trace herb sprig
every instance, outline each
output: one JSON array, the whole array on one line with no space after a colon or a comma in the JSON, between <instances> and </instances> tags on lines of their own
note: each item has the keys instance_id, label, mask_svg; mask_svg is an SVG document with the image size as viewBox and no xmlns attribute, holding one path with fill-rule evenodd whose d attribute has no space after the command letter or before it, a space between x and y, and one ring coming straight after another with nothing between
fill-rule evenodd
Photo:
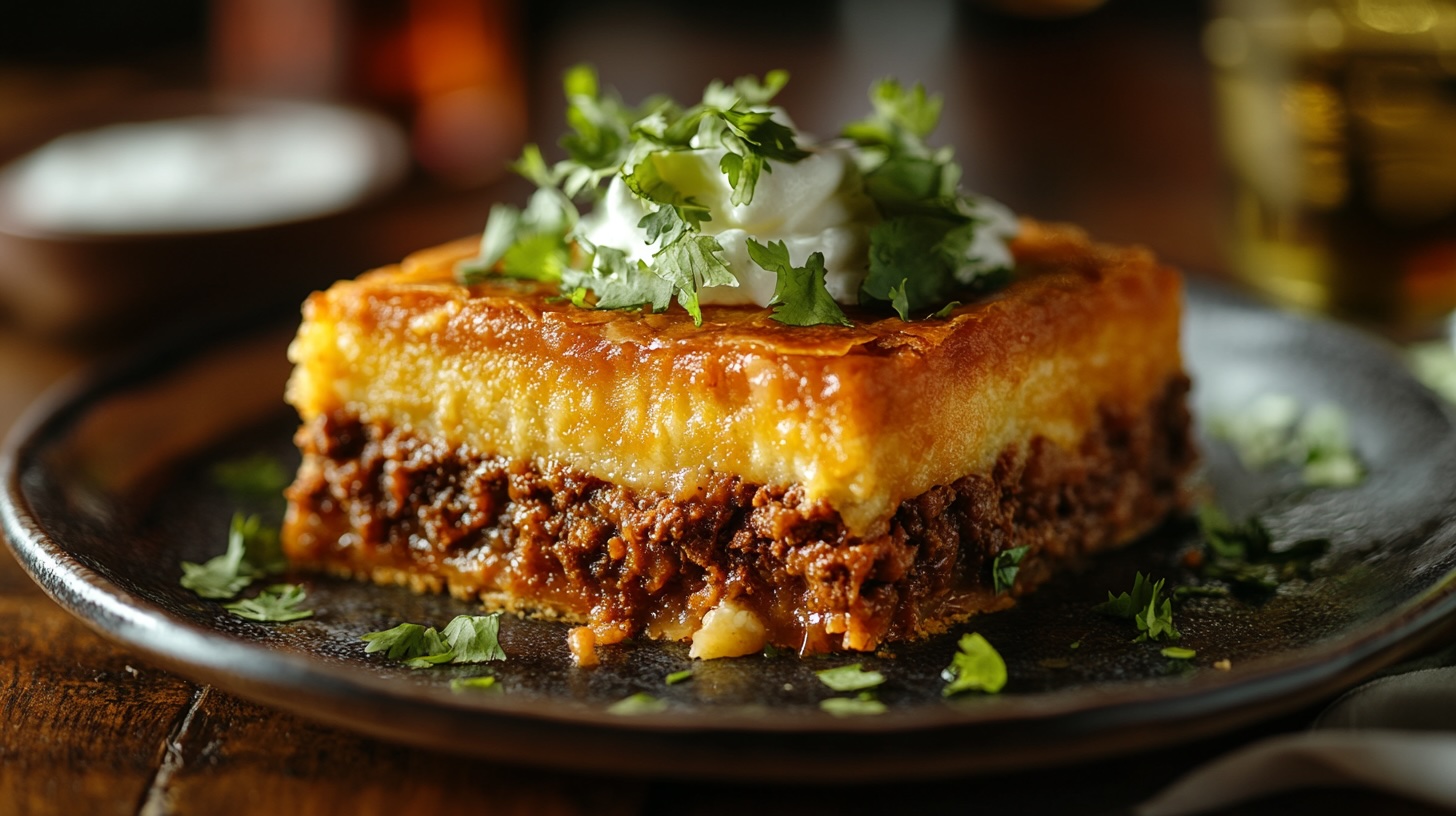
<instances>
[{"instance_id":1,"label":"herb sprig","mask_svg":"<svg viewBox=\"0 0 1456 816\"><path fill-rule=\"evenodd\" d=\"M276 529L262 525L259 516L236 514L231 519L226 552L200 564L185 561L181 563L182 575L180 585L205 599L230 599L259 578L282 572L286 567Z\"/></svg>"},{"instance_id":2,"label":"herb sprig","mask_svg":"<svg viewBox=\"0 0 1456 816\"><path fill-rule=\"evenodd\" d=\"M990 643L980 633L966 633L959 639L957 651L951 662L942 672L941 677L947 684L942 690L942 695L948 697L971 691L981 691L988 694L998 694L1004 687L1008 678L1007 668L1003 659Z\"/></svg>"},{"instance_id":3,"label":"herb sprig","mask_svg":"<svg viewBox=\"0 0 1456 816\"><path fill-rule=\"evenodd\" d=\"M671 183L671 169L688 151L721 150L718 168L729 186L732 206L751 204L760 178L778 163L795 163L811 155L769 104L789 80L785 71L709 84L700 103L686 108L657 96L634 108L604 89L590 66L575 66L563 78L570 132L559 141L567 158L549 165L535 145L527 147L514 169L539 187L524 210L500 204L492 209L478 256L457 266L457 276L468 285L494 275L556 284L567 301L584 308L665 310L675 300L701 325L700 289L738 284L718 240L702 227L714 218L708 207ZM942 102L919 85L906 89L889 79L871 89L872 115L845 128L844 135L858 144L865 191L883 219L870 230L869 273L859 292L861 302L882 302L908 321L914 311L943 319L956 304L947 302L954 291L988 289L1006 282L1012 262L1005 241L1015 230L1015 219L999 205L958 192L961 173L949 148L930 149L925 140L938 122ZM748 243L750 261L776 276L773 318L790 326L853 325L827 291L823 256L812 252L801 266L792 263L782 242ZM652 252L650 260L632 260L628 247L598 246L584 237L577 202L602 202L604 183L617 178L646 213L638 223Z\"/></svg>"},{"instance_id":4,"label":"herb sprig","mask_svg":"<svg viewBox=\"0 0 1456 816\"><path fill-rule=\"evenodd\" d=\"M1330 541L1324 538L1302 539L1280 549L1275 550L1273 536L1259 518L1252 516L1239 523L1232 522L1222 511L1211 505L1206 505L1199 510L1199 523L1206 549L1206 558L1202 566L1203 576L1225 581L1236 587L1263 592L1271 591L1292 578L1309 576L1313 562L1329 551Z\"/></svg>"},{"instance_id":5,"label":"herb sprig","mask_svg":"<svg viewBox=\"0 0 1456 816\"><path fill-rule=\"evenodd\" d=\"M426 668L447 663L456 664L478 663L508 659L498 639L500 612L482 616L458 615L441 630L414 623L402 623L389 629L367 633L360 638L366 643L365 654L381 652L389 659L398 661L411 668Z\"/></svg>"},{"instance_id":6,"label":"herb sprig","mask_svg":"<svg viewBox=\"0 0 1456 816\"><path fill-rule=\"evenodd\" d=\"M1125 592L1115 596L1109 590L1107 601L1094 607L1095 611L1111 617L1133 620L1139 633L1134 642L1167 638L1175 641L1182 636L1173 624L1171 598L1163 597L1164 579L1153 581L1151 577L1137 572L1131 592Z\"/></svg>"}]
</instances>

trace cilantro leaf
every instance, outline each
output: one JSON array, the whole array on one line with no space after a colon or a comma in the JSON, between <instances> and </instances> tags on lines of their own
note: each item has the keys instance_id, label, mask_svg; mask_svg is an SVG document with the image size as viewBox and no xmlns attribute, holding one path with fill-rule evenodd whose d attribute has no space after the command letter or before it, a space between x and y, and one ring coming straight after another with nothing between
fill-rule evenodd
<instances>
[{"instance_id":1,"label":"cilantro leaf","mask_svg":"<svg viewBox=\"0 0 1456 816\"><path fill-rule=\"evenodd\" d=\"M698 299L699 286L737 286L738 282L722 256L723 249L715 237L699 234L685 234L655 254L650 268L653 274L671 283L675 290L678 302L688 311L697 325L701 325L702 317Z\"/></svg>"},{"instance_id":2,"label":"cilantro leaf","mask_svg":"<svg viewBox=\"0 0 1456 816\"><path fill-rule=\"evenodd\" d=\"M389 659L399 661L412 668L425 668L451 660L454 655L435 628L411 623L402 623L391 629L368 633L360 637L367 643L365 654L384 651Z\"/></svg>"},{"instance_id":3,"label":"cilantro leaf","mask_svg":"<svg viewBox=\"0 0 1456 816\"><path fill-rule=\"evenodd\" d=\"M1094 607L1094 611L1113 617L1132 619L1140 633L1134 641L1156 640L1165 636L1171 639L1177 639L1182 636L1175 627L1172 620L1171 598L1160 598L1165 583L1161 578L1155 582L1138 571L1135 576L1133 590L1115 597L1109 590L1107 601Z\"/></svg>"},{"instance_id":4,"label":"cilantro leaf","mask_svg":"<svg viewBox=\"0 0 1456 816\"><path fill-rule=\"evenodd\" d=\"M306 597L306 593L302 587L296 584L277 584L266 588L255 597L224 604L224 608L245 619L267 622L284 622L298 620L314 616L313 610L303 609L299 606Z\"/></svg>"},{"instance_id":5,"label":"cilantro leaf","mask_svg":"<svg viewBox=\"0 0 1456 816\"><path fill-rule=\"evenodd\" d=\"M499 612L482 616L459 615L441 631L453 654L452 663L476 663L507 659L499 643Z\"/></svg>"},{"instance_id":6,"label":"cilantro leaf","mask_svg":"<svg viewBox=\"0 0 1456 816\"><path fill-rule=\"evenodd\" d=\"M879 672L862 670L859 663L816 671L816 675L823 684L836 691L858 691L873 688L885 683L885 677Z\"/></svg>"},{"instance_id":7,"label":"cilantro leaf","mask_svg":"<svg viewBox=\"0 0 1456 816\"><path fill-rule=\"evenodd\" d=\"M412 668L425 668L445 663L465 664L507 659L498 642L499 612L484 616L457 615L445 628L443 634L434 628L412 623L402 623L390 629L367 633L360 638L366 643L365 654L383 651L388 659L399 661Z\"/></svg>"},{"instance_id":8,"label":"cilantro leaf","mask_svg":"<svg viewBox=\"0 0 1456 816\"><path fill-rule=\"evenodd\" d=\"M775 273L777 281L770 305L774 306L774 319L789 325L804 326L824 324L853 325L829 293L825 284L824 256L820 252L811 253L803 267L794 267L784 241L771 242L766 246L749 237L747 244L748 253L755 264L767 271Z\"/></svg>"},{"instance_id":9,"label":"cilantro leaf","mask_svg":"<svg viewBox=\"0 0 1456 816\"><path fill-rule=\"evenodd\" d=\"M606 710L609 714L624 716L631 716L660 713L667 710L667 702L645 692L638 692L609 705Z\"/></svg>"},{"instance_id":10,"label":"cilantro leaf","mask_svg":"<svg viewBox=\"0 0 1456 816\"><path fill-rule=\"evenodd\" d=\"M1002 594L1013 587L1019 570L1019 563L1029 550L1030 546L1022 546L1005 550L997 554L992 563L993 588L996 594Z\"/></svg>"},{"instance_id":11,"label":"cilantro leaf","mask_svg":"<svg viewBox=\"0 0 1456 816\"><path fill-rule=\"evenodd\" d=\"M1329 403L1316 404L1302 415L1299 403L1293 396L1271 393L1262 395L1237 412L1212 418L1210 428L1214 435L1230 444L1245 468L1252 471L1264 470L1279 465L1292 465L1300 468L1303 484L1312 487L1351 487L1360 483L1366 475L1365 468L1351 447L1347 420L1342 410Z\"/></svg>"},{"instance_id":12,"label":"cilantro leaf","mask_svg":"<svg viewBox=\"0 0 1456 816\"><path fill-rule=\"evenodd\" d=\"M1312 563L1328 551L1331 542L1323 538L1302 539L1277 551L1273 548L1273 537L1261 521L1252 515L1241 523L1233 523L1213 505L1206 505L1199 510L1199 523L1207 554L1201 571L1206 577L1222 580L1240 588L1268 592L1291 578L1309 576Z\"/></svg>"},{"instance_id":13,"label":"cilantro leaf","mask_svg":"<svg viewBox=\"0 0 1456 816\"><path fill-rule=\"evenodd\" d=\"M945 319L949 318L955 309L963 304L959 301L950 301L941 308L929 316L932 319Z\"/></svg>"},{"instance_id":14,"label":"cilantro leaf","mask_svg":"<svg viewBox=\"0 0 1456 816\"><path fill-rule=\"evenodd\" d=\"M453 662L455 655L453 651L440 634L434 627L429 627L422 632L419 642L419 653L405 658L402 662L410 668L427 668L447 662Z\"/></svg>"},{"instance_id":15,"label":"cilantro leaf","mask_svg":"<svg viewBox=\"0 0 1456 816\"><path fill-rule=\"evenodd\" d=\"M455 678L450 681L450 688L452 692L474 691L498 691L497 678L490 675L483 675L474 677L460 678Z\"/></svg>"},{"instance_id":16,"label":"cilantro leaf","mask_svg":"<svg viewBox=\"0 0 1456 816\"><path fill-rule=\"evenodd\" d=\"M985 638L978 633L963 634L958 643L958 649L951 662L941 673L942 678L947 684L942 690L942 695L948 697L968 691L982 691L989 694L1000 693L1008 678L1006 666L1003 659Z\"/></svg>"},{"instance_id":17,"label":"cilantro leaf","mask_svg":"<svg viewBox=\"0 0 1456 816\"><path fill-rule=\"evenodd\" d=\"M388 659L395 660L406 660L426 653L425 638L426 626L406 622L389 629L367 633L360 638L367 643L365 650L366 654L384 651Z\"/></svg>"},{"instance_id":18,"label":"cilantro leaf","mask_svg":"<svg viewBox=\"0 0 1456 816\"><path fill-rule=\"evenodd\" d=\"M934 249L955 225L953 220L934 216L907 215L888 219L873 227L870 234L869 272L862 285L862 294L874 300L889 302L904 301L904 310L896 308L907 321L909 312L940 307L949 297L955 284L951 265L944 254Z\"/></svg>"},{"instance_id":19,"label":"cilantro leaf","mask_svg":"<svg viewBox=\"0 0 1456 816\"><path fill-rule=\"evenodd\" d=\"M224 599L233 597L257 578L281 572L287 567L275 529L263 526L258 516L235 514L231 520L226 551L223 555L216 556L201 564L181 562L183 574L179 584L204 598Z\"/></svg>"},{"instance_id":20,"label":"cilantro leaf","mask_svg":"<svg viewBox=\"0 0 1456 816\"><path fill-rule=\"evenodd\" d=\"M884 714L887 710L885 704L869 695L861 695L856 697L832 697L821 700L819 704L820 709L836 717L869 716Z\"/></svg>"},{"instance_id":21,"label":"cilantro leaf","mask_svg":"<svg viewBox=\"0 0 1456 816\"><path fill-rule=\"evenodd\" d=\"M1125 591L1116 597L1109 591L1107 601L1094 607L1094 611L1113 617L1129 619L1153 602L1162 588L1162 580L1154 584L1149 577L1145 577L1141 572L1137 572L1131 593Z\"/></svg>"},{"instance_id":22,"label":"cilantro leaf","mask_svg":"<svg viewBox=\"0 0 1456 816\"><path fill-rule=\"evenodd\" d=\"M211 476L214 482L229 492L236 495L267 498L277 497L292 481L292 474L272 456L265 454L256 455L219 462L211 470Z\"/></svg>"},{"instance_id":23,"label":"cilantro leaf","mask_svg":"<svg viewBox=\"0 0 1456 816\"><path fill-rule=\"evenodd\" d=\"M594 251L589 272L566 271L563 277L564 287L583 296L588 290L596 295L595 309L634 309L646 307L657 313L669 307L674 289L672 283L649 273L643 263L632 264L623 251L609 247L594 247L583 244ZM572 301L578 305L586 305L578 302L577 294L572 294Z\"/></svg>"},{"instance_id":24,"label":"cilantro leaf","mask_svg":"<svg viewBox=\"0 0 1456 816\"><path fill-rule=\"evenodd\" d=\"M1441 340L1413 344L1406 349L1406 360L1413 373L1422 383L1450 402L1456 403L1456 350L1449 341Z\"/></svg>"}]
</instances>

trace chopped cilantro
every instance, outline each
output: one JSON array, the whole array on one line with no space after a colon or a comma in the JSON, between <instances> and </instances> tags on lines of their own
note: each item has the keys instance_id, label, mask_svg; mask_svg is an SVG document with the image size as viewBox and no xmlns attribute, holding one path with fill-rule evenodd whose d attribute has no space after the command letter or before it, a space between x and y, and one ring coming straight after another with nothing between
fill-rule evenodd
<instances>
[{"instance_id":1,"label":"chopped cilantro","mask_svg":"<svg viewBox=\"0 0 1456 816\"><path fill-rule=\"evenodd\" d=\"M1094 611L1113 617L1133 620L1140 633L1134 641L1157 640L1165 636L1177 640L1181 635L1173 625L1171 598L1160 598L1165 582L1160 579L1155 582L1138 571L1135 577L1132 591L1115 596L1109 591L1107 601L1094 607Z\"/></svg>"},{"instance_id":2,"label":"chopped cilantro","mask_svg":"<svg viewBox=\"0 0 1456 816\"><path fill-rule=\"evenodd\" d=\"M689 680L694 676L694 672L690 669L669 673L665 678L666 685L675 685Z\"/></svg>"},{"instance_id":3,"label":"chopped cilantro","mask_svg":"<svg viewBox=\"0 0 1456 816\"><path fill-rule=\"evenodd\" d=\"M284 622L298 620L310 617L314 614L313 610L298 608L306 597L306 593L302 587L296 584L277 584L266 588L255 597L224 604L224 608L245 619L266 622Z\"/></svg>"},{"instance_id":4,"label":"chopped cilantro","mask_svg":"<svg viewBox=\"0 0 1456 816\"><path fill-rule=\"evenodd\" d=\"M940 309L930 315L930 319L948 319L955 309L963 304L959 301L950 301Z\"/></svg>"},{"instance_id":5,"label":"chopped cilantro","mask_svg":"<svg viewBox=\"0 0 1456 816\"><path fill-rule=\"evenodd\" d=\"M1160 654L1164 657L1181 660L1187 660L1196 656L1196 651L1192 649L1181 647L1166 647L1161 650Z\"/></svg>"},{"instance_id":6,"label":"chopped cilantro","mask_svg":"<svg viewBox=\"0 0 1456 816\"><path fill-rule=\"evenodd\" d=\"M180 564L183 574L179 584L204 598L217 599L231 598L258 578L282 572L287 566L283 557L276 529L265 527L256 515L235 514L231 520L226 551L223 555L216 556L201 564L185 561Z\"/></svg>"},{"instance_id":7,"label":"chopped cilantro","mask_svg":"<svg viewBox=\"0 0 1456 816\"><path fill-rule=\"evenodd\" d=\"M774 319L789 325L802 326L825 324L853 325L827 290L825 282L824 255L819 252L811 253L803 267L794 267L784 241L771 242L766 246L750 238L747 242L748 253L755 264L777 275L775 291L770 303L774 308Z\"/></svg>"},{"instance_id":8,"label":"chopped cilantro","mask_svg":"<svg viewBox=\"0 0 1456 816\"><path fill-rule=\"evenodd\" d=\"M905 320L910 312L929 308L939 315L951 293L959 288L988 289L1005 284L1012 262L1004 240L1016 231L1015 219L1001 208L958 191L961 172L949 149L932 150L923 142L938 122L942 102L918 84L907 90L894 80L883 80L870 90L874 114L845 128L842 134L860 146L860 166L868 193L885 220L871 230L870 269L861 291L867 299L889 302Z\"/></svg>"},{"instance_id":9,"label":"chopped cilantro","mask_svg":"<svg viewBox=\"0 0 1456 816\"><path fill-rule=\"evenodd\" d=\"M489 675L482 675L465 678L455 678L450 681L450 688L453 692L493 690L499 690L496 677Z\"/></svg>"},{"instance_id":10,"label":"chopped cilantro","mask_svg":"<svg viewBox=\"0 0 1456 816\"><path fill-rule=\"evenodd\" d=\"M1299 402L1291 396L1282 394L1265 394L1253 401L1240 412L1216 418L1209 424L1212 432L1232 445L1243 466L1252 471L1264 470L1282 464L1300 467L1303 484L1313 487L1349 487L1359 484L1365 476L1365 468L1353 451L1349 438L1348 423L1343 411L1333 404L1319 403L1302 413Z\"/></svg>"},{"instance_id":11,"label":"chopped cilantro","mask_svg":"<svg viewBox=\"0 0 1456 816\"><path fill-rule=\"evenodd\" d=\"M854 697L831 697L820 701L819 705L820 709L836 717L871 716L885 713L887 709L884 703L867 693Z\"/></svg>"},{"instance_id":12,"label":"chopped cilantro","mask_svg":"<svg viewBox=\"0 0 1456 816\"><path fill-rule=\"evenodd\" d=\"M1205 505L1199 511L1199 522L1207 553L1202 569L1204 576L1225 581L1240 588L1268 591L1295 577L1308 577L1313 562L1328 551L1331 542L1323 538L1303 539L1279 550L1273 549L1273 537L1261 521L1253 515L1237 525L1213 505Z\"/></svg>"},{"instance_id":13,"label":"chopped cilantro","mask_svg":"<svg viewBox=\"0 0 1456 816\"><path fill-rule=\"evenodd\" d=\"M1456 353L1450 341L1434 341L1415 344L1407 349L1407 361L1416 377L1424 384L1450 402L1456 402Z\"/></svg>"},{"instance_id":14,"label":"chopped cilantro","mask_svg":"<svg viewBox=\"0 0 1456 816\"><path fill-rule=\"evenodd\" d=\"M442 635L454 654L451 663L477 663L507 659L499 643L499 613L481 616L457 615L442 631Z\"/></svg>"},{"instance_id":15,"label":"chopped cilantro","mask_svg":"<svg viewBox=\"0 0 1456 816\"><path fill-rule=\"evenodd\" d=\"M674 299L701 325L700 288L737 285L720 243L702 227L714 217L707 207L669 182L669 168L689 151L722 150L717 169L730 189L729 204L740 207L752 203L758 182L777 163L795 163L811 155L769 104L789 79L784 71L708 85L700 103L686 108L659 96L633 108L603 89L593 68L575 65L563 77L568 133L559 141L567 157L550 165L536 145L526 147L513 169L539 187L525 211L505 205L493 207L476 257L458 263L456 277L469 285L494 275L559 284L563 299L582 308L665 310ZM994 204L959 192L961 172L948 148L930 149L924 141L938 121L942 102L917 85L907 90L889 79L871 89L872 115L843 131L858 145L863 188L883 218L870 235L869 273L860 292L862 302L882 301L908 320L912 311L943 319L954 306L947 296L962 289L985 290L1006 283L1012 259L1005 240L1016 231L1015 219ZM777 275L773 317L788 325L851 324L824 287L824 256L811 254L802 267L759 256L752 261ZM616 178L644 209L639 224L653 253L648 261L630 247L591 247L585 239L577 202L602 199L604 184Z\"/></svg>"},{"instance_id":16,"label":"chopped cilantro","mask_svg":"<svg viewBox=\"0 0 1456 816\"><path fill-rule=\"evenodd\" d=\"M1007 681L1007 670L1003 659L985 638L978 633L967 633L960 638L957 653L953 656L951 664L942 671L941 676L947 684L941 692L948 697L968 691L980 691L991 694L999 693Z\"/></svg>"},{"instance_id":17,"label":"chopped cilantro","mask_svg":"<svg viewBox=\"0 0 1456 816\"><path fill-rule=\"evenodd\" d=\"M399 661L412 668L424 668L445 663L476 663L497 660L506 660L506 656L498 641L499 612L484 616L457 616L447 625L442 633L434 628L412 623L402 623L390 629L367 633L360 638L366 642L365 654L383 651L388 659Z\"/></svg>"},{"instance_id":18,"label":"chopped cilantro","mask_svg":"<svg viewBox=\"0 0 1456 816\"><path fill-rule=\"evenodd\" d=\"M626 716L661 713L667 709L667 702L645 692L638 692L609 705L606 710L610 714Z\"/></svg>"},{"instance_id":19,"label":"chopped cilantro","mask_svg":"<svg viewBox=\"0 0 1456 816\"><path fill-rule=\"evenodd\" d=\"M288 486L292 476L275 458L266 454L258 454L251 456L219 462L210 470L213 481L232 494L249 497L271 498L276 497Z\"/></svg>"},{"instance_id":20,"label":"chopped cilantro","mask_svg":"<svg viewBox=\"0 0 1456 816\"><path fill-rule=\"evenodd\" d=\"M873 688L885 683L885 677L879 672L861 670L861 664L857 663L823 670L816 671L816 675L823 684L836 691L858 691Z\"/></svg>"},{"instance_id":21,"label":"chopped cilantro","mask_svg":"<svg viewBox=\"0 0 1456 816\"><path fill-rule=\"evenodd\" d=\"M999 595L1011 589L1014 584L1019 571L1019 563L1029 550L1029 546L1022 546L1005 550L997 554L992 563L992 573L994 592Z\"/></svg>"}]
</instances>

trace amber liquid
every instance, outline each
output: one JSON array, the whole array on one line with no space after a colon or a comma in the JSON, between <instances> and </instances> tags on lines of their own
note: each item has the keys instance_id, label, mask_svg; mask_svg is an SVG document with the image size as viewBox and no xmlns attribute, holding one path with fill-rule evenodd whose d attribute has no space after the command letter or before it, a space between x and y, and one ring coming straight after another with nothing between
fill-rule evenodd
<instances>
[{"instance_id":1,"label":"amber liquid","mask_svg":"<svg viewBox=\"0 0 1456 816\"><path fill-rule=\"evenodd\" d=\"M1415 334L1456 310L1456 3L1398 3L1404 12L1418 5L1430 13L1413 19L1370 14L1391 5L1383 0L1285 4L1279 15L1211 24L1212 41L1220 24L1229 42L1210 44L1234 190L1231 253L1235 271L1251 285L1286 304L1327 312L1399 334Z\"/></svg>"}]
</instances>

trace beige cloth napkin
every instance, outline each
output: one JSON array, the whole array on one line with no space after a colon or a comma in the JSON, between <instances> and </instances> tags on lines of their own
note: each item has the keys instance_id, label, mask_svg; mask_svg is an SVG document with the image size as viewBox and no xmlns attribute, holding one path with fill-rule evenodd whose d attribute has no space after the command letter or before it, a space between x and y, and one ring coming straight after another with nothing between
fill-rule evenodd
<instances>
[{"instance_id":1,"label":"beige cloth napkin","mask_svg":"<svg viewBox=\"0 0 1456 816\"><path fill-rule=\"evenodd\" d=\"M1314 787L1365 787L1456 810L1456 666L1413 670L1379 678L1354 689L1336 701L1317 718L1310 731L1265 739L1197 768L1133 810L1139 816L1187 816L1286 791Z\"/></svg>"}]
</instances>

